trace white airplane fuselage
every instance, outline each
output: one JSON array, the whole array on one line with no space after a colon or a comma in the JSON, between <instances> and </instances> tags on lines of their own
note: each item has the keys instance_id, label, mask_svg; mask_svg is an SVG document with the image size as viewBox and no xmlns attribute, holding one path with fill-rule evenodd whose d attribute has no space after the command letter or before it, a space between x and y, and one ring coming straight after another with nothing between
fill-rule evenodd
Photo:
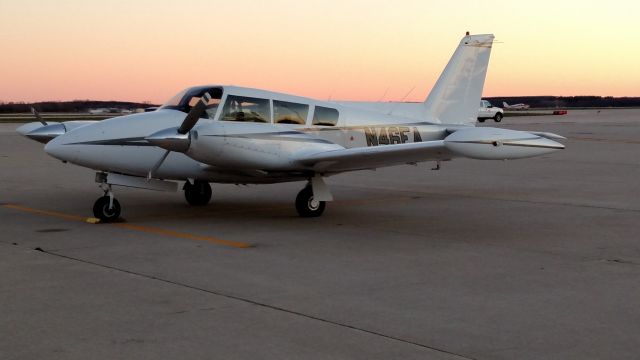
<instances>
[{"instance_id":1,"label":"white airplane fuselage","mask_svg":"<svg viewBox=\"0 0 640 360\"><path fill-rule=\"evenodd\" d=\"M330 126L312 125L313 113L309 112L304 124L284 124L228 121L219 121L221 106L213 119L201 119L191 132L191 146L186 153L171 152L160 168L155 172L156 177L175 180L198 179L222 183L263 183L304 180L308 169L291 162L300 155L349 148L400 144L445 139L448 129L433 118L430 122L413 118L395 116L375 111L333 103L259 90L234 87L224 87L223 104L228 94L264 99L293 102L311 107L320 106L336 109L339 115L337 124ZM55 157L82 166L101 171L114 172L140 176L146 176L150 169L164 153L164 149L145 143L143 139L160 130L177 126L184 120L185 112L162 108L158 111L122 116L83 126L54 139L46 145L45 151Z\"/></svg>"}]
</instances>

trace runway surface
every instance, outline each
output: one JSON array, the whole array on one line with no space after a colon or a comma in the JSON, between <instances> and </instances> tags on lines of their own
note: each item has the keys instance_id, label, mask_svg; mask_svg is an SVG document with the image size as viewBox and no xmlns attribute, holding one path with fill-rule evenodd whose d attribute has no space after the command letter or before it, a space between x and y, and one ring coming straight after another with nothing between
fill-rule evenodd
<instances>
[{"instance_id":1,"label":"runway surface","mask_svg":"<svg viewBox=\"0 0 640 360\"><path fill-rule=\"evenodd\" d=\"M123 224L86 224L99 191L92 171L57 161L44 153L41 145L15 134L16 123L0 125L0 359L170 358L175 359L599 359L637 359L640 328L640 110L570 111L570 115L508 118L501 123L486 122L483 126L555 132L568 137L566 150L539 158L503 162L460 160L444 163L441 171L432 171L433 163L340 175L328 180L336 200L319 219L298 219L292 202L304 183L254 186L215 185L213 202L205 208L189 208L181 194L119 188L116 194L123 207Z\"/></svg>"}]
</instances>

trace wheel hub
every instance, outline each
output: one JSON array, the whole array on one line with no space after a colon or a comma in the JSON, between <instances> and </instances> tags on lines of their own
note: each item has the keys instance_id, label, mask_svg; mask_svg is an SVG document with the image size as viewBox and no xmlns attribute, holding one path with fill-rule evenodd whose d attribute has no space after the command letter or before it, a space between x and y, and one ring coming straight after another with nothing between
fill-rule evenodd
<instances>
[{"instance_id":1,"label":"wheel hub","mask_svg":"<svg viewBox=\"0 0 640 360\"><path fill-rule=\"evenodd\" d=\"M319 207L320 206L320 202L316 200L312 197L311 197L308 202L309 209L313 210L317 210Z\"/></svg>"},{"instance_id":2,"label":"wheel hub","mask_svg":"<svg viewBox=\"0 0 640 360\"><path fill-rule=\"evenodd\" d=\"M114 213L115 215L115 211L114 207L112 207L110 208L108 203L103 206L103 214L107 216L108 217L113 217Z\"/></svg>"}]
</instances>

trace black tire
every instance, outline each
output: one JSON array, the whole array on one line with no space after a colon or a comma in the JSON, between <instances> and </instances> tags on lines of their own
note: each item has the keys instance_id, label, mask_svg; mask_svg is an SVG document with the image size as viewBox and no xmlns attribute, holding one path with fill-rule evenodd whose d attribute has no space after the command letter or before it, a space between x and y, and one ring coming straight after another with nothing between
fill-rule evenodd
<instances>
[{"instance_id":1,"label":"black tire","mask_svg":"<svg viewBox=\"0 0 640 360\"><path fill-rule=\"evenodd\" d=\"M95 217L101 220L101 222L108 223L113 222L119 219L121 212L121 207L117 199L113 198L113 207L109 210L110 196L103 196L96 200L93 207L93 213Z\"/></svg>"},{"instance_id":2,"label":"black tire","mask_svg":"<svg viewBox=\"0 0 640 360\"><path fill-rule=\"evenodd\" d=\"M326 202L322 201L314 201L313 196L313 192L311 187L306 187L297 194L295 203L296 209L300 217L317 217L321 216L324 211L326 206Z\"/></svg>"},{"instance_id":3,"label":"black tire","mask_svg":"<svg viewBox=\"0 0 640 360\"><path fill-rule=\"evenodd\" d=\"M502 118L503 118L503 114L501 113L496 113L494 117L494 121L497 122L501 122Z\"/></svg>"},{"instance_id":4,"label":"black tire","mask_svg":"<svg viewBox=\"0 0 640 360\"><path fill-rule=\"evenodd\" d=\"M188 203L193 206L203 206L208 204L212 196L212 190L209 182L196 180L193 185L186 181L184 188L184 192L185 198Z\"/></svg>"},{"instance_id":5,"label":"black tire","mask_svg":"<svg viewBox=\"0 0 640 360\"><path fill-rule=\"evenodd\" d=\"M483 123L485 122L485 119L484 118L480 119L482 118L478 118L478 122Z\"/></svg>"}]
</instances>

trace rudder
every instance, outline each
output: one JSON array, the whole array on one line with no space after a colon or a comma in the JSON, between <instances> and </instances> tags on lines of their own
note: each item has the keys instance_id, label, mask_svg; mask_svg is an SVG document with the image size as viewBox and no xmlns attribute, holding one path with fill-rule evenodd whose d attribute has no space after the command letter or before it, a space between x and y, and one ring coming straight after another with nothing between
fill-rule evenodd
<instances>
[{"instance_id":1,"label":"rudder","mask_svg":"<svg viewBox=\"0 0 640 360\"><path fill-rule=\"evenodd\" d=\"M438 119L443 123L449 124L472 125L476 123L479 105L486 77L490 55L494 38L494 34L485 34L481 35L467 35L462 40L424 103L424 107L427 114Z\"/></svg>"}]
</instances>

